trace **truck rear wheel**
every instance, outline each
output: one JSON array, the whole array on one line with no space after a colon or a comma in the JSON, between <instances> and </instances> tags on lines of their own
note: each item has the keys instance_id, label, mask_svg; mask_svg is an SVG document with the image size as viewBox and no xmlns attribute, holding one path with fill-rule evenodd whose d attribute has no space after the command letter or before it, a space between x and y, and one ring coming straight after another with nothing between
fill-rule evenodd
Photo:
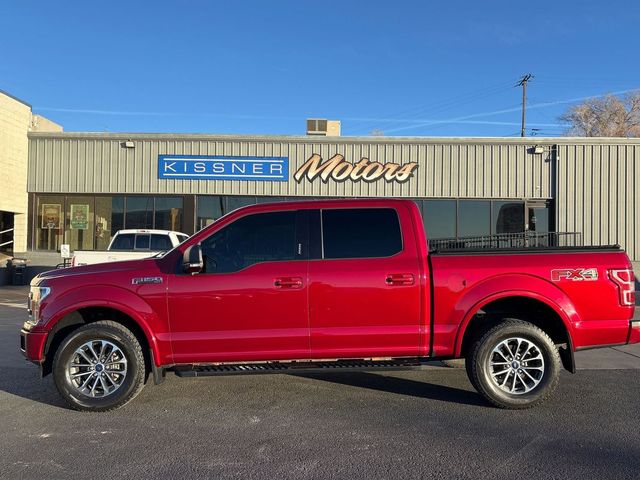
<instances>
[{"instance_id":1,"label":"truck rear wheel","mask_svg":"<svg viewBox=\"0 0 640 480\"><path fill-rule=\"evenodd\" d=\"M72 408L82 411L107 411L121 407L134 398L143 389L145 376L145 361L141 346L134 334L121 324L111 321L100 321L85 325L71 332L56 351L53 362L53 372L54 382L59 392Z\"/></svg>"},{"instance_id":2,"label":"truck rear wheel","mask_svg":"<svg viewBox=\"0 0 640 480\"><path fill-rule=\"evenodd\" d=\"M545 401L553 392L558 385L561 362L558 350L549 336L543 331L531 323L514 319L506 319L505 321L487 331L472 346L467 363L467 373L472 384L484 398L496 406L508 409L523 409L532 407Z\"/></svg>"}]
</instances>

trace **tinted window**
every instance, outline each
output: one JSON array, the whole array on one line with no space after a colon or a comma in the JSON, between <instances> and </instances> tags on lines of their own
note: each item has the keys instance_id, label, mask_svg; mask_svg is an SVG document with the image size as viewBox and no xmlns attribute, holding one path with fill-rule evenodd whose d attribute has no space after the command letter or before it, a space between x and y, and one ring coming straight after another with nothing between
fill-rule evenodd
<instances>
[{"instance_id":1,"label":"tinted window","mask_svg":"<svg viewBox=\"0 0 640 480\"><path fill-rule=\"evenodd\" d=\"M164 251L172 249L172 244L170 239L168 235L151 234L151 245L150 249L156 251Z\"/></svg>"},{"instance_id":2,"label":"tinted window","mask_svg":"<svg viewBox=\"0 0 640 480\"><path fill-rule=\"evenodd\" d=\"M126 197L125 228L130 229L136 229L153 228L153 197Z\"/></svg>"},{"instance_id":3,"label":"tinted window","mask_svg":"<svg viewBox=\"0 0 640 480\"><path fill-rule=\"evenodd\" d=\"M224 197L220 196L197 196L197 209L196 213L197 217L197 223L196 227L198 230L203 228L212 223L223 215L224 207Z\"/></svg>"},{"instance_id":4,"label":"tinted window","mask_svg":"<svg viewBox=\"0 0 640 480\"><path fill-rule=\"evenodd\" d=\"M544 208L529 208L528 220L529 224L529 230L537 232L549 232L551 229L549 211L549 206Z\"/></svg>"},{"instance_id":5,"label":"tinted window","mask_svg":"<svg viewBox=\"0 0 640 480\"><path fill-rule=\"evenodd\" d=\"M188 239L190 237L187 235L177 234L177 238L179 242L180 243L181 243Z\"/></svg>"},{"instance_id":6,"label":"tinted window","mask_svg":"<svg viewBox=\"0 0 640 480\"><path fill-rule=\"evenodd\" d=\"M460 200L458 210L458 237L490 235L490 201Z\"/></svg>"},{"instance_id":7,"label":"tinted window","mask_svg":"<svg viewBox=\"0 0 640 480\"><path fill-rule=\"evenodd\" d=\"M366 209L335 209L322 211L322 226L324 259L388 257L402 251L402 240L398 216L394 209L382 208L368 208Z\"/></svg>"},{"instance_id":8,"label":"tinted window","mask_svg":"<svg viewBox=\"0 0 640 480\"><path fill-rule=\"evenodd\" d=\"M422 212L426 234L429 239L442 238L450 238L456 236L456 200L424 200L422 203Z\"/></svg>"},{"instance_id":9,"label":"tinted window","mask_svg":"<svg viewBox=\"0 0 640 480\"><path fill-rule=\"evenodd\" d=\"M257 200L255 196L230 196L226 198L226 209L225 213L235 210L244 206L252 205L257 203Z\"/></svg>"},{"instance_id":10,"label":"tinted window","mask_svg":"<svg viewBox=\"0 0 640 480\"><path fill-rule=\"evenodd\" d=\"M183 201L183 197L155 197L155 223L153 228L176 231L182 230L182 223Z\"/></svg>"},{"instance_id":11,"label":"tinted window","mask_svg":"<svg viewBox=\"0 0 640 480\"><path fill-rule=\"evenodd\" d=\"M524 232L524 202L494 201L492 204L493 211L492 218L492 233L498 234Z\"/></svg>"},{"instance_id":12,"label":"tinted window","mask_svg":"<svg viewBox=\"0 0 640 480\"><path fill-rule=\"evenodd\" d=\"M141 249L148 250L149 248L150 239L150 235L146 234L147 235L138 235L136 236L135 245L135 249Z\"/></svg>"},{"instance_id":13,"label":"tinted window","mask_svg":"<svg viewBox=\"0 0 640 480\"><path fill-rule=\"evenodd\" d=\"M225 273L238 271L253 264L268 261L285 261L295 259L295 211L257 214L251 215L239 219L215 233L201 243L205 266L205 273Z\"/></svg>"},{"instance_id":14,"label":"tinted window","mask_svg":"<svg viewBox=\"0 0 640 480\"><path fill-rule=\"evenodd\" d=\"M134 246L134 242L135 234L121 234L116 236L116 237L110 250L133 250Z\"/></svg>"}]
</instances>

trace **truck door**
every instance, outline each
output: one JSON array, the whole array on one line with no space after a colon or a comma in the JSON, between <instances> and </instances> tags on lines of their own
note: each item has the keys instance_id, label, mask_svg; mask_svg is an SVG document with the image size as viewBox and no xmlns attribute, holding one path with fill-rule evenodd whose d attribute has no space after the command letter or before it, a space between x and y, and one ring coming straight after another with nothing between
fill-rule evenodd
<instances>
[{"instance_id":1,"label":"truck door","mask_svg":"<svg viewBox=\"0 0 640 480\"><path fill-rule=\"evenodd\" d=\"M311 220L311 241L321 248L312 248L309 266L309 289L311 352L313 358L345 358L419 356L420 342L428 340L428 330L421 323L421 289L419 259L409 208L368 208L333 208L314 211L315 219Z\"/></svg>"},{"instance_id":2,"label":"truck door","mask_svg":"<svg viewBox=\"0 0 640 480\"><path fill-rule=\"evenodd\" d=\"M248 214L222 227L201 242L205 270L195 275L177 273L170 277L168 299L173 353L176 363L296 359L306 359L309 355L309 333L307 296L306 215L292 210Z\"/></svg>"}]
</instances>

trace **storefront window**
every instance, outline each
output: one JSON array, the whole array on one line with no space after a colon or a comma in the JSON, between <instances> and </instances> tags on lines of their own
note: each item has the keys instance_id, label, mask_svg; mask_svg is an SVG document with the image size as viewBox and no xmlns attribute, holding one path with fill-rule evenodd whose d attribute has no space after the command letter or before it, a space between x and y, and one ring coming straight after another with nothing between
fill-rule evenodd
<instances>
[{"instance_id":1,"label":"storefront window","mask_svg":"<svg viewBox=\"0 0 640 480\"><path fill-rule=\"evenodd\" d=\"M155 197L155 228L158 229L176 231L182 231L183 228L182 223L183 199L182 197Z\"/></svg>"},{"instance_id":2,"label":"storefront window","mask_svg":"<svg viewBox=\"0 0 640 480\"><path fill-rule=\"evenodd\" d=\"M63 242L64 224L64 196L44 195L37 197L36 203L35 222L35 241L37 249L44 250L58 251Z\"/></svg>"},{"instance_id":3,"label":"storefront window","mask_svg":"<svg viewBox=\"0 0 640 480\"><path fill-rule=\"evenodd\" d=\"M244 206L256 204L258 199L254 196L226 196L227 202L225 214L229 212Z\"/></svg>"},{"instance_id":4,"label":"storefront window","mask_svg":"<svg viewBox=\"0 0 640 480\"><path fill-rule=\"evenodd\" d=\"M491 231L490 220L490 201L472 200L460 200L458 203L458 237L478 236L489 235Z\"/></svg>"},{"instance_id":5,"label":"storefront window","mask_svg":"<svg viewBox=\"0 0 640 480\"><path fill-rule=\"evenodd\" d=\"M95 250L106 250L111 240L117 231L123 229L124 225L124 197L96 197L95 202Z\"/></svg>"},{"instance_id":6,"label":"storefront window","mask_svg":"<svg viewBox=\"0 0 640 480\"><path fill-rule=\"evenodd\" d=\"M456 236L456 200L423 200L421 203L423 217L426 231L428 238L436 239L437 238L451 238Z\"/></svg>"},{"instance_id":7,"label":"storefront window","mask_svg":"<svg viewBox=\"0 0 640 480\"><path fill-rule=\"evenodd\" d=\"M540 232L545 233L551 231L550 218L550 210L548 205L543 207L530 207L528 214L528 226L530 231Z\"/></svg>"},{"instance_id":8,"label":"storefront window","mask_svg":"<svg viewBox=\"0 0 640 480\"><path fill-rule=\"evenodd\" d=\"M502 201L492 201L492 234L516 233L523 232L525 227L524 216L524 202Z\"/></svg>"},{"instance_id":9,"label":"storefront window","mask_svg":"<svg viewBox=\"0 0 640 480\"><path fill-rule=\"evenodd\" d=\"M82 196L68 196L66 204L66 216L65 243L69 244L72 251L79 250L89 250L93 249L94 239L94 197Z\"/></svg>"},{"instance_id":10,"label":"storefront window","mask_svg":"<svg viewBox=\"0 0 640 480\"><path fill-rule=\"evenodd\" d=\"M222 216L224 211L223 202L225 197L219 196L197 196L196 215L196 231L204 228Z\"/></svg>"},{"instance_id":11,"label":"storefront window","mask_svg":"<svg viewBox=\"0 0 640 480\"><path fill-rule=\"evenodd\" d=\"M261 196L257 197L257 203L271 203L289 201L293 201L297 200L295 198L291 198L276 196Z\"/></svg>"},{"instance_id":12,"label":"storefront window","mask_svg":"<svg viewBox=\"0 0 640 480\"><path fill-rule=\"evenodd\" d=\"M126 197L125 209L125 229L149 229L153 228L153 212L154 206L153 197Z\"/></svg>"}]
</instances>

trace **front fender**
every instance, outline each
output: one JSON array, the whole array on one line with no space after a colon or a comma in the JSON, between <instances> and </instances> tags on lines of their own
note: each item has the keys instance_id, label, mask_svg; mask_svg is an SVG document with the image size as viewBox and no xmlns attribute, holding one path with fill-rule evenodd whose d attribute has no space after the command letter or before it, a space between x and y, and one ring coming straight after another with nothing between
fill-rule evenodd
<instances>
[{"instance_id":1,"label":"front fender","mask_svg":"<svg viewBox=\"0 0 640 480\"><path fill-rule=\"evenodd\" d=\"M65 316L84 308L95 307L104 307L116 310L130 317L143 331L156 360L162 358L157 336L154 332L164 330L161 326L161 321L151 306L141 297L129 290L111 285L89 285L73 289L55 298L42 309L42 326L47 332L55 329L57 323Z\"/></svg>"},{"instance_id":2,"label":"front fender","mask_svg":"<svg viewBox=\"0 0 640 480\"><path fill-rule=\"evenodd\" d=\"M461 355L463 337L467 327L476 313L485 306L494 301L509 297L524 297L539 301L545 304L558 314L569 334L570 342L574 335L574 325L580 322L580 318L570 298L556 286L547 281L535 276L523 274L511 274L493 277L472 287L460 297L453 310L449 321L459 325L456 336L455 345L455 356Z\"/></svg>"}]
</instances>

